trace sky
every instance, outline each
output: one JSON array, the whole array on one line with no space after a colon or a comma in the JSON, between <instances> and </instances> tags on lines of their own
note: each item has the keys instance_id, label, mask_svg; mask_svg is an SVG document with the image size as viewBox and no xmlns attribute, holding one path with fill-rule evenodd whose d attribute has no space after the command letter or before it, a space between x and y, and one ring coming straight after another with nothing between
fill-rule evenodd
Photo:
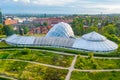
<instances>
[{"instance_id":1,"label":"sky","mask_svg":"<svg viewBox=\"0 0 120 80\"><path fill-rule=\"evenodd\" d=\"M3 13L16 14L16 13L21 14L27 13L34 14L41 14L39 13L45 14L43 13L50 14L101 14L99 13L107 14L120 13L120 0L0 0L0 7Z\"/></svg>"}]
</instances>

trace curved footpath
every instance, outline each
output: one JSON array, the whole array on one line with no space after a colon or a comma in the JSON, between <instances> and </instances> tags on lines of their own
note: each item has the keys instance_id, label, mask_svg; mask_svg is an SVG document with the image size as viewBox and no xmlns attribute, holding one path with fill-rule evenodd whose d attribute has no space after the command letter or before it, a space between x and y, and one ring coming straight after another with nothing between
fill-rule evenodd
<instances>
[{"instance_id":1,"label":"curved footpath","mask_svg":"<svg viewBox=\"0 0 120 80\"><path fill-rule=\"evenodd\" d=\"M8 60L15 61L26 62L34 64L36 64L48 67L60 69L69 69L69 68L58 66L51 65L47 64L39 63L40 62L29 61L16 59L0 59L1 60L6 60L10 61Z\"/></svg>"},{"instance_id":2,"label":"curved footpath","mask_svg":"<svg viewBox=\"0 0 120 80\"><path fill-rule=\"evenodd\" d=\"M116 71L120 71L120 69L106 69L96 70L92 69L94 70L88 70L74 69L73 66L75 65L71 65L71 66L67 68L65 67L57 66L46 64L41 63L32 61L21 60L17 59L0 59L1 60L8 60L9 61L10 60L15 61L26 62L34 64L36 64L44 66L58 69L62 69L71 70L72 68L72 71L76 71L87 72L92 72L97 71L101 72L99 71L103 72ZM75 59L75 57L72 63L73 64L75 63L73 63Z\"/></svg>"},{"instance_id":3,"label":"curved footpath","mask_svg":"<svg viewBox=\"0 0 120 80\"><path fill-rule=\"evenodd\" d=\"M63 69L68 70L68 74L66 76L65 80L70 80L71 75L72 71L76 71L85 72L107 72L116 71L120 72L120 69L109 69L95 70L86 70L76 69L74 68L77 57L76 55L75 58L74 58L72 63L70 67L69 68L58 66L57 66L46 64L41 63L32 61L21 60L15 59L0 59L1 60L8 60L9 61L10 60L15 61L26 62L34 64L36 64L48 67L59 69ZM1 76L5 77L6 78L12 79L13 80L17 80L17 79L10 77L8 77L4 75L0 75Z\"/></svg>"},{"instance_id":4,"label":"curved footpath","mask_svg":"<svg viewBox=\"0 0 120 80\"><path fill-rule=\"evenodd\" d=\"M75 71L86 72L110 72L115 71L120 72L120 69L107 69L95 70L86 70L74 69Z\"/></svg>"},{"instance_id":5,"label":"curved footpath","mask_svg":"<svg viewBox=\"0 0 120 80\"><path fill-rule=\"evenodd\" d=\"M54 51L50 50L46 50L36 49L30 49L30 50L43 51L51 52L64 55L73 56L78 55L76 54L69 53L63 52ZM104 59L120 59L120 57L98 57L94 56L93 58ZM15 49L0 49L1 50L17 50ZM79 55L82 57L89 57L86 55ZM22 49L16 49L19 50L24 50Z\"/></svg>"},{"instance_id":6,"label":"curved footpath","mask_svg":"<svg viewBox=\"0 0 120 80\"><path fill-rule=\"evenodd\" d=\"M19 80L17 79L12 77L2 74L0 74L0 77L5 78L12 80Z\"/></svg>"},{"instance_id":7,"label":"curved footpath","mask_svg":"<svg viewBox=\"0 0 120 80\"><path fill-rule=\"evenodd\" d=\"M76 71L85 72L95 72L93 71L98 72L107 72L116 71L120 71L120 69L108 69L94 70L86 70L76 69L74 68L77 58L78 55L76 54L67 53L54 51L44 50L34 49L30 49L33 50L42 51L53 52L59 54L65 55L74 56L74 58L72 62L70 67L66 68L67 67L56 66L48 64L39 63L39 62L30 61L15 59L0 59L1 60L10 60L17 61L26 62L34 64L36 64L49 67L54 68L60 69L64 69L68 70L68 73L65 80L70 80L71 75L72 71ZM120 57L95 57L93 58L104 59L120 59ZM16 50L14 49L0 49L1 50ZM89 56L80 55L83 57L87 57ZM24 50L22 49L16 49L19 50ZM14 80L14 79L13 78L13 80Z\"/></svg>"}]
</instances>

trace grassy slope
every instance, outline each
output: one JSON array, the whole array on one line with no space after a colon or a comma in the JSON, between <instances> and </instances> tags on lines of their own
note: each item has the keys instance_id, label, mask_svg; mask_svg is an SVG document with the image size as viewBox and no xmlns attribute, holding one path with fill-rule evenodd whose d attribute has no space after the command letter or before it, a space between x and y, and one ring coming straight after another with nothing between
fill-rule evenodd
<instances>
[{"instance_id":1,"label":"grassy slope","mask_svg":"<svg viewBox=\"0 0 120 80\"><path fill-rule=\"evenodd\" d=\"M3 50L5 51L0 51L0 59L18 59L32 61L38 62L42 63L55 65L60 66L69 67L72 61L74 56L72 56L62 55L50 52L42 51L38 51L26 49L22 50L18 50L8 51Z\"/></svg>"},{"instance_id":2,"label":"grassy slope","mask_svg":"<svg viewBox=\"0 0 120 80\"><path fill-rule=\"evenodd\" d=\"M0 69L0 74L5 74L5 75L13 77L18 79L19 80L29 80L27 79L34 80L54 80L58 79L60 80L64 80L66 75L68 71L66 70L61 70L47 67L38 65L36 64L32 64L24 62L14 61L6 61L0 60L0 66L1 64Z\"/></svg>"},{"instance_id":3,"label":"grassy slope","mask_svg":"<svg viewBox=\"0 0 120 80\"><path fill-rule=\"evenodd\" d=\"M81 57L79 56L77 59L75 67L79 69L119 69L120 67L120 59L115 59L117 60L111 59L97 59L93 58L89 59L91 58L87 58Z\"/></svg>"},{"instance_id":4,"label":"grassy slope","mask_svg":"<svg viewBox=\"0 0 120 80\"><path fill-rule=\"evenodd\" d=\"M9 47L11 45L9 45L4 42L0 42L0 47Z\"/></svg>"},{"instance_id":5,"label":"grassy slope","mask_svg":"<svg viewBox=\"0 0 120 80\"><path fill-rule=\"evenodd\" d=\"M120 80L120 72L79 72L76 71L72 72L71 80Z\"/></svg>"}]
</instances>

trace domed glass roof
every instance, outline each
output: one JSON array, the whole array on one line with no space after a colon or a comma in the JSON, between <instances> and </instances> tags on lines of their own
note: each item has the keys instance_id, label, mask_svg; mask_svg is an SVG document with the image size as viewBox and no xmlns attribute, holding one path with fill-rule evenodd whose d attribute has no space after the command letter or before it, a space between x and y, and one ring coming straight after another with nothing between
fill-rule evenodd
<instances>
[{"instance_id":1,"label":"domed glass roof","mask_svg":"<svg viewBox=\"0 0 120 80\"><path fill-rule=\"evenodd\" d=\"M50 30L46 35L46 37L63 37L67 38L74 37L74 33L70 25L66 23L62 22L61 22L57 24L52 28Z\"/></svg>"},{"instance_id":2,"label":"domed glass roof","mask_svg":"<svg viewBox=\"0 0 120 80\"><path fill-rule=\"evenodd\" d=\"M73 45L73 48L76 48L88 51L101 52L105 52L112 51L118 48L118 45L115 43L109 40L105 37L95 32L92 32L84 35L80 38L76 39L76 40Z\"/></svg>"},{"instance_id":3,"label":"domed glass roof","mask_svg":"<svg viewBox=\"0 0 120 80\"><path fill-rule=\"evenodd\" d=\"M105 37L100 34L99 34L94 31L93 32L83 35L82 38L86 40L93 41L102 41L106 40L106 37Z\"/></svg>"}]
</instances>

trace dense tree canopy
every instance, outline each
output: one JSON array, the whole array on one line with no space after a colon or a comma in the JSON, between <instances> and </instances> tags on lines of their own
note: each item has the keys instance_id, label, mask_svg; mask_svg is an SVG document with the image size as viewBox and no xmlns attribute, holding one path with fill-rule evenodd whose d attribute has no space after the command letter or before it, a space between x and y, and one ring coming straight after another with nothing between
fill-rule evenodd
<instances>
[{"instance_id":1,"label":"dense tree canopy","mask_svg":"<svg viewBox=\"0 0 120 80\"><path fill-rule=\"evenodd\" d=\"M25 34L27 34L29 30L28 26L22 26L24 33Z\"/></svg>"},{"instance_id":2,"label":"dense tree canopy","mask_svg":"<svg viewBox=\"0 0 120 80\"><path fill-rule=\"evenodd\" d=\"M75 18L73 22L72 23L72 27L75 34L76 35L83 35L84 33L84 31L82 21L80 18Z\"/></svg>"},{"instance_id":3,"label":"dense tree canopy","mask_svg":"<svg viewBox=\"0 0 120 80\"><path fill-rule=\"evenodd\" d=\"M85 17L85 16L83 17L76 17L73 21L71 25L73 29L75 35L78 36L82 36L82 35L90 32L95 31L103 35L110 40L114 41L115 42L119 45L119 48L117 50L119 53L120 49L120 17L116 16L103 16L105 17L99 16L101 17L97 16L93 16L95 17L89 16Z\"/></svg>"},{"instance_id":4,"label":"dense tree canopy","mask_svg":"<svg viewBox=\"0 0 120 80\"><path fill-rule=\"evenodd\" d=\"M114 34L116 34L116 29L115 25L110 24L108 25L103 27L103 33Z\"/></svg>"},{"instance_id":5,"label":"dense tree canopy","mask_svg":"<svg viewBox=\"0 0 120 80\"><path fill-rule=\"evenodd\" d=\"M3 30L3 26L4 25L0 24L0 35L3 35L4 31Z\"/></svg>"},{"instance_id":6,"label":"dense tree canopy","mask_svg":"<svg viewBox=\"0 0 120 80\"><path fill-rule=\"evenodd\" d=\"M13 26L9 25L5 25L3 28L5 35L9 36L15 33L14 32Z\"/></svg>"},{"instance_id":7,"label":"dense tree canopy","mask_svg":"<svg viewBox=\"0 0 120 80\"><path fill-rule=\"evenodd\" d=\"M71 25L72 25L73 30L75 34L75 35L80 36L81 36L86 33L88 33L94 31L98 32L104 35L105 34L111 34L109 35L113 34L117 36L120 36L120 30L119 32L120 28L120 23L118 19L118 17L108 17L110 16L105 17L97 16L93 17L87 16L88 17L83 16L85 17L78 17L74 19Z\"/></svg>"}]
</instances>

